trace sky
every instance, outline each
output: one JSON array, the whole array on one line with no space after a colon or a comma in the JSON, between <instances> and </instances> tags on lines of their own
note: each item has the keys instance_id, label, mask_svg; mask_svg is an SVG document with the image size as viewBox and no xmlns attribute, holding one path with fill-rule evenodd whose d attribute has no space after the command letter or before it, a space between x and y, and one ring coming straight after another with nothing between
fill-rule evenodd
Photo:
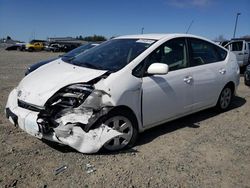
<instances>
[{"instance_id":1,"label":"sky","mask_svg":"<svg viewBox=\"0 0 250 188\"><path fill-rule=\"evenodd\" d=\"M133 34L146 33L185 33L190 25L189 33L205 37L212 40L221 35L227 39L232 39L237 12L241 13L238 18L238 23L236 33L236 37L250 35L250 0L122 0L28 0L0 0L0 38L5 38L9 36L13 39L24 41L28 41L32 39L47 39L47 37L64 37L69 36L74 37L79 36L102 35L108 38L115 36Z\"/></svg>"}]
</instances>

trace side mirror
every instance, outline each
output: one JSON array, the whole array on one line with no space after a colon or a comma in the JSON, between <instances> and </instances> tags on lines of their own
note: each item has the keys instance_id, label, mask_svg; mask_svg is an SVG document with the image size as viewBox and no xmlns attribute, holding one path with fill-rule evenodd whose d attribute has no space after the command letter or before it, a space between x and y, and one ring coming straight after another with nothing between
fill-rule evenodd
<instances>
[{"instance_id":1,"label":"side mirror","mask_svg":"<svg viewBox=\"0 0 250 188\"><path fill-rule=\"evenodd\" d=\"M148 74L157 75L163 75L167 74L169 70L169 66L167 64L159 63L154 63L152 64L148 67L147 72Z\"/></svg>"}]
</instances>

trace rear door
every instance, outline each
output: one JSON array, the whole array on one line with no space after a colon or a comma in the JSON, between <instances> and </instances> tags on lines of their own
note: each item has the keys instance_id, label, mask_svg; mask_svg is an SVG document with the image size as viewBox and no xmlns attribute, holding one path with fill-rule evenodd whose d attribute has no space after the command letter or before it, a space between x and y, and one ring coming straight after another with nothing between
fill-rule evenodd
<instances>
[{"instance_id":1,"label":"rear door","mask_svg":"<svg viewBox=\"0 0 250 188\"><path fill-rule=\"evenodd\" d=\"M191 65L190 73L193 78L194 95L193 98L193 109L194 111L211 106L215 104L221 91L224 86L227 72L226 67L226 63L225 59L227 55L227 51L213 44L203 40L192 38L188 38L191 58L190 56L190 67Z\"/></svg>"}]
</instances>

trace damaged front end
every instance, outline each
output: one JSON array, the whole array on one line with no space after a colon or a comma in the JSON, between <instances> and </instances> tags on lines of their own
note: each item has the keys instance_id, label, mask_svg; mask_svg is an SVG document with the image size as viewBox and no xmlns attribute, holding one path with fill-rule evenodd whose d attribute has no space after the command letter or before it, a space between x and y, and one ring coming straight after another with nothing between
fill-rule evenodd
<instances>
[{"instance_id":1,"label":"damaged front end","mask_svg":"<svg viewBox=\"0 0 250 188\"><path fill-rule=\"evenodd\" d=\"M25 119L29 115L24 115L23 121L15 120L17 124L22 124L20 127L27 132L39 138L58 142L69 146L83 153L95 153L107 142L113 138L123 134L113 129L102 123L102 119L113 107L111 100L106 100L106 99L110 97L108 93L102 90L95 89L95 85L93 81L88 83L78 83L67 86L61 89L52 96L45 104L43 108L38 108L33 105L27 105L25 102L17 100L18 102L16 108L11 108L11 94L6 107L6 115L10 120L10 112L16 114L19 118L19 112L17 108L25 108L24 111L32 111L32 119L28 122L33 122L32 127L36 123L34 130L29 129ZM103 97L105 96L105 102L104 103Z\"/></svg>"},{"instance_id":2,"label":"damaged front end","mask_svg":"<svg viewBox=\"0 0 250 188\"><path fill-rule=\"evenodd\" d=\"M112 109L112 103L106 103L105 105L102 99L104 95L108 95L107 93L101 90L95 90L93 85L83 84L79 83L68 86L62 89L49 99L45 105L45 109L41 111L38 115L37 123L39 127L39 130L45 134L49 134L53 133L58 140L63 143L72 147L81 152L85 153L89 153L96 152L108 141L112 138L121 135L119 132L110 128L98 121Z\"/></svg>"}]
</instances>

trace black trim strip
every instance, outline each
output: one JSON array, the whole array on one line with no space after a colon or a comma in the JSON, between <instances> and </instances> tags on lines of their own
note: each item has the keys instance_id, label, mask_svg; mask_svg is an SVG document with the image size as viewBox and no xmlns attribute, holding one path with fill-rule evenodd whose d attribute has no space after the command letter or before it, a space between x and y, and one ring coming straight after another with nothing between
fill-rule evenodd
<instances>
[{"instance_id":1,"label":"black trim strip","mask_svg":"<svg viewBox=\"0 0 250 188\"><path fill-rule=\"evenodd\" d=\"M7 108L5 109L6 113L6 116L9 120L9 117L11 117L13 121L15 126L19 125L18 124L18 116L13 113L9 108Z\"/></svg>"}]
</instances>

